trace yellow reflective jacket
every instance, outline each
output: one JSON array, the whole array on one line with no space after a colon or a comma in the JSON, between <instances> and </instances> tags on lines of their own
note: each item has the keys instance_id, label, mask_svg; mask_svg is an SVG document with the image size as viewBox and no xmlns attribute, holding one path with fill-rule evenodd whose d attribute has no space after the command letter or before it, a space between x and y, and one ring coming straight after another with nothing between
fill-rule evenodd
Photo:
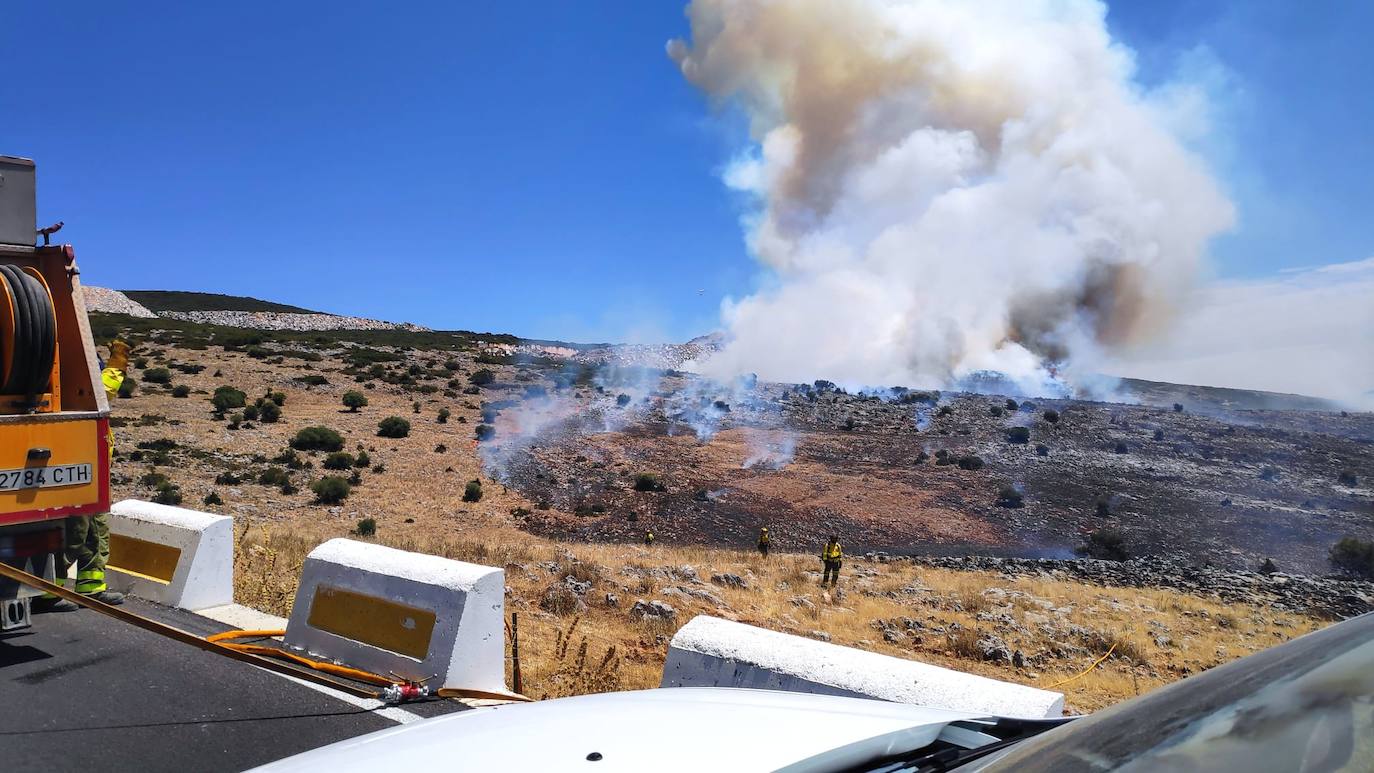
<instances>
[{"instance_id":1,"label":"yellow reflective jacket","mask_svg":"<svg viewBox=\"0 0 1374 773\"><path fill-rule=\"evenodd\" d=\"M123 370L112 367L105 367L101 374L102 384L109 400L113 401L116 397L125 379L125 374Z\"/></svg>"},{"instance_id":2,"label":"yellow reflective jacket","mask_svg":"<svg viewBox=\"0 0 1374 773\"><path fill-rule=\"evenodd\" d=\"M761 533L758 542L759 545L770 545L770 535L765 531Z\"/></svg>"},{"instance_id":3,"label":"yellow reflective jacket","mask_svg":"<svg viewBox=\"0 0 1374 773\"><path fill-rule=\"evenodd\" d=\"M838 542L827 543L823 551L821 558L826 561L834 561L841 560L843 556L842 548Z\"/></svg>"},{"instance_id":4,"label":"yellow reflective jacket","mask_svg":"<svg viewBox=\"0 0 1374 773\"><path fill-rule=\"evenodd\" d=\"M111 367L106 367L101 372L102 385L106 392L108 401L112 403L117 397L126 375L122 369ZM114 435L112 427L107 427L107 446L109 458L112 465L114 449Z\"/></svg>"}]
</instances>

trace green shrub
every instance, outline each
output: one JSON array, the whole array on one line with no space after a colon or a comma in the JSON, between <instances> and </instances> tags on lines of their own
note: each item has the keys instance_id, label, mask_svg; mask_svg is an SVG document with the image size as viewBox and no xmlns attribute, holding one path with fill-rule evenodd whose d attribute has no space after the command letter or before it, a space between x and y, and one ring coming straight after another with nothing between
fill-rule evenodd
<instances>
[{"instance_id":1,"label":"green shrub","mask_svg":"<svg viewBox=\"0 0 1374 773\"><path fill-rule=\"evenodd\" d=\"M1005 410L1013 412L1018 410L1019 406L1016 400L1012 399L1007 399L1005 403Z\"/></svg>"},{"instance_id":2,"label":"green shrub","mask_svg":"<svg viewBox=\"0 0 1374 773\"><path fill-rule=\"evenodd\" d=\"M278 403L272 400L267 400L258 406L259 420L265 423L274 423L278 422L281 416L281 409Z\"/></svg>"},{"instance_id":3,"label":"green shrub","mask_svg":"<svg viewBox=\"0 0 1374 773\"><path fill-rule=\"evenodd\" d=\"M447 423L451 413L449 409L445 407L439 409L437 416L437 423Z\"/></svg>"},{"instance_id":4,"label":"green shrub","mask_svg":"<svg viewBox=\"0 0 1374 773\"><path fill-rule=\"evenodd\" d=\"M242 414L245 420L254 421L258 419L259 413L259 408L255 405L248 405L243 408Z\"/></svg>"},{"instance_id":5,"label":"green shrub","mask_svg":"<svg viewBox=\"0 0 1374 773\"><path fill-rule=\"evenodd\" d=\"M1004 409L999 406L992 406L989 410L990 415L993 417L1002 417L1004 414Z\"/></svg>"},{"instance_id":6,"label":"green shrub","mask_svg":"<svg viewBox=\"0 0 1374 773\"><path fill-rule=\"evenodd\" d=\"M355 531L357 536L364 537L370 537L376 535L376 518L368 517L359 520Z\"/></svg>"},{"instance_id":7,"label":"green shrub","mask_svg":"<svg viewBox=\"0 0 1374 773\"><path fill-rule=\"evenodd\" d=\"M1024 506L1024 498L1022 492L1013 486L1004 486L999 492L996 504L1002 507L1011 508L1020 508Z\"/></svg>"},{"instance_id":8,"label":"green shrub","mask_svg":"<svg viewBox=\"0 0 1374 773\"><path fill-rule=\"evenodd\" d=\"M149 369L144 371L142 375L144 381L148 383L159 384L170 384L172 379L171 373L169 369L160 367Z\"/></svg>"},{"instance_id":9,"label":"green shrub","mask_svg":"<svg viewBox=\"0 0 1374 773\"><path fill-rule=\"evenodd\" d=\"M139 480L140 484L146 487L157 488L169 483L169 478L164 474L155 471L151 471L141 476Z\"/></svg>"},{"instance_id":10,"label":"green shrub","mask_svg":"<svg viewBox=\"0 0 1374 773\"><path fill-rule=\"evenodd\" d=\"M403 438L409 435L411 427L410 422L400 417L390 416L378 423L378 430L377 435L381 437L396 438Z\"/></svg>"},{"instance_id":11,"label":"green shrub","mask_svg":"<svg viewBox=\"0 0 1374 773\"><path fill-rule=\"evenodd\" d=\"M1028 428L1024 427L1012 427L1006 431L1006 437L1008 442L1015 444L1023 444L1028 443L1030 436L1030 432Z\"/></svg>"},{"instance_id":12,"label":"green shrub","mask_svg":"<svg viewBox=\"0 0 1374 773\"><path fill-rule=\"evenodd\" d=\"M414 414L419 414L421 410L421 402L415 401L412 406Z\"/></svg>"},{"instance_id":13,"label":"green shrub","mask_svg":"<svg viewBox=\"0 0 1374 773\"><path fill-rule=\"evenodd\" d=\"M259 473L258 480L258 484L271 486L278 485L289 482L290 478L288 472L282 468L273 466L264 469Z\"/></svg>"},{"instance_id":14,"label":"green shrub","mask_svg":"<svg viewBox=\"0 0 1374 773\"><path fill-rule=\"evenodd\" d=\"M353 469L348 479L349 484L355 487L361 485L363 482L361 471L357 469Z\"/></svg>"},{"instance_id":15,"label":"green shrub","mask_svg":"<svg viewBox=\"0 0 1374 773\"><path fill-rule=\"evenodd\" d=\"M226 471L216 476L215 481L216 485L236 485L241 482L241 478L232 472Z\"/></svg>"},{"instance_id":16,"label":"green shrub","mask_svg":"<svg viewBox=\"0 0 1374 773\"><path fill-rule=\"evenodd\" d=\"M1374 578L1374 541L1361 540L1354 537L1347 536L1338 541L1330 550L1328 559L1332 566L1339 571L1359 576Z\"/></svg>"},{"instance_id":17,"label":"green shrub","mask_svg":"<svg viewBox=\"0 0 1374 773\"><path fill-rule=\"evenodd\" d=\"M310 426L300 430L290 442L291 447L300 450L316 450L332 452L342 450L344 444L341 435L337 432L324 426Z\"/></svg>"},{"instance_id":18,"label":"green shrub","mask_svg":"<svg viewBox=\"0 0 1374 773\"><path fill-rule=\"evenodd\" d=\"M482 498L483 492L480 480L475 479L470 481L465 485L462 500L465 502L479 502Z\"/></svg>"},{"instance_id":19,"label":"green shrub","mask_svg":"<svg viewBox=\"0 0 1374 773\"><path fill-rule=\"evenodd\" d=\"M369 402L367 397L361 392L354 390L345 392L342 398L342 404L352 412L357 412L359 408L367 406Z\"/></svg>"},{"instance_id":20,"label":"green shrub","mask_svg":"<svg viewBox=\"0 0 1374 773\"><path fill-rule=\"evenodd\" d=\"M298 376L293 379L295 382L310 386L321 386L326 385L330 382L324 376L317 374L310 374L308 375Z\"/></svg>"},{"instance_id":21,"label":"green shrub","mask_svg":"<svg viewBox=\"0 0 1374 773\"><path fill-rule=\"evenodd\" d=\"M137 386L137 381L126 376L121 384L116 396L120 398L127 398L132 397Z\"/></svg>"},{"instance_id":22,"label":"green shrub","mask_svg":"<svg viewBox=\"0 0 1374 773\"><path fill-rule=\"evenodd\" d=\"M1260 565L1257 571L1262 574L1270 575L1279 571L1278 566L1271 560L1273 559L1267 557Z\"/></svg>"},{"instance_id":23,"label":"green shrub","mask_svg":"<svg viewBox=\"0 0 1374 773\"><path fill-rule=\"evenodd\" d=\"M371 462L370 456L368 454L366 450L360 450L356 456L354 462L354 466L360 468L366 468L370 466Z\"/></svg>"},{"instance_id":24,"label":"green shrub","mask_svg":"<svg viewBox=\"0 0 1374 773\"><path fill-rule=\"evenodd\" d=\"M959 469L974 471L980 470L984 465L983 459L975 455L969 454L960 457L957 462Z\"/></svg>"},{"instance_id":25,"label":"green shrub","mask_svg":"<svg viewBox=\"0 0 1374 773\"><path fill-rule=\"evenodd\" d=\"M491 439L495 436L495 427L487 424L478 424L474 433L477 440L484 441Z\"/></svg>"},{"instance_id":26,"label":"green shrub","mask_svg":"<svg viewBox=\"0 0 1374 773\"><path fill-rule=\"evenodd\" d=\"M190 388L186 385L178 385L172 388L171 395L175 398L187 398L190 393Z\"/></svg>"},{"instance_id":27,"label":"green shrub","mask_svg":"<svg viewBox=\"0 0 1374 773\"><path fill-rule=\"evenodd\" d=\"M1053 424L1059 422L1060 414L1055 410L1049 409L1043 412L1043 417L1046 422Z\"/></svg>"},{"instance_id":28,"label":"green shrub","mask_svg":"<svg viewBox=\"0 0 1374 773\"><path fill-rule=\"evenodd\" d=\"M269 391L264 396L269 400L279 407L284 406L286 399L285 393L278 391Z\"/></svg>"},{"instance_id":29,"label":"green shrub","mask_svg":"<svg viewBox=\"0 0 1374 773\"><path fill-rule=\"evenodd\" d=\"M1129 552L1126 547L1124 534L1119 530L1114 528L1103 528L1088 533L1085 543L1075 548L1075 552L1079 555L1100 559L1118 561L1127 560L1130 556Z\"/></svg>"},{"instance_id":30,"label":"green shrub","mask_svg":"<svg viewBox=\"0 0 1374 773\"><path fill-rule=\"evenodd\" d=\"M475 371L467 377L469 381L473 386L482 387L494 383L496 379L495 373L489 369L483 368Z\"/></svg>"},{"instance_id":31,"label":"green shrub","mask_svg":"<svg viewBox=\"0 0 1374 773\"><path fill-rule=\"evenodd\" d=\"M660 481L656 475L652 473L643 472L636 475L633 487L635 491L646 492L662 492L666 491L666 486Z\"/></svg>"},{"instance_id":32,"label":"green shrub","mask_svg":"<svg viewBox=\"0 0 1374 773\"><path fill-rule=\"evenodd\" d=\"M355 462L355 458L352 454L343 451L339 451L328 454L322 465L324 469L333 470L346 470L354 466Z\"/></svg>"},{"instance_id":33,"label":"green shrub","mask_svg":"<svg viewBox=\"0 0 1374 773\"><path fill-rule=\"evenodd\" d=\"M228 410L245 407L247 394L229 385L222 385L214 390L211 400L216 412L222 414Z\"/></svg>"},{"instance_id":34,"label":"green shrub","mask_svg":"<svg viewBox=\"0 0 1374 773\"><path fill-rule=\"evenodd\" d=\"M326 476L312 483L310 488L315 495L317 504L333 504L343 501L351 492L350 484L343 478L338 476Z\"/></svg>"},{"instance_id":35,"label":"green shrub","mask_svg":"<svg viewBox=\"0 0 1374 773\"><path fill-rule=\"evenodd\" d=\"M147 368L148 364L148 361L146 357L138 357L133 362L133 366L138 369L142 370Z\"/></svg>"},{"instance_id":36,"label":"green shrub","mask_svg":"<svg viewBox=\"0 0 1374 773\"><path fill-rule=\"evenodd\" d=\"M203 498L203 504L208 505L222 505L223 501L219 494L214 491L212 491Z\"/></svg>"},{"instance_id":37,"label":"green shrub","mask_svg":"<svg viewBox=\"0 0 1374 773\"><path fill-rule=\"evenodd\" d=\"M179 488L172 484L168 483L159 487L153 498L154 503L176 506L181 504L183 500L183 496Z\"/></svg>"}]
</instances>

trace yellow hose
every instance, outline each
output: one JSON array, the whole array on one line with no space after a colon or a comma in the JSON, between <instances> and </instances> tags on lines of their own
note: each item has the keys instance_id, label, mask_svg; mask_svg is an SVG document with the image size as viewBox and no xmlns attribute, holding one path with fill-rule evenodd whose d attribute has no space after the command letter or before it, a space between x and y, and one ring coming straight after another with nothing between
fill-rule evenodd
<instances>
[{"instance_id":1,"label":"yellow hose","mask_svg":"<svg viewBox=\"0 0 1374 773\"><path fill-rule=\"evenodd\" d=\"M1114 642L1106 653L1095 661L1086 669L1080 673L1051 685L1045 689L1052 689L1076 680L1086 675L1112 654L1118 643Z\"/></svg>"},{"instance_id":2,"label":"yellow hose","mask_svg":"<svg viewBox=\"0 0 1374 773\"><path fill-rule=\"evenodd\" d=\"M241 638L278 636L284 635L285 631L279 630L231 630L205 637L207 641L218 643L222 646L246 653L274 657L291 661L319 671L382 686L388 686L401 683L396 680L361 670L326 662L311 659L270 646L236 643L225 641L230 639Z\"/></svg>"}]
</instances>

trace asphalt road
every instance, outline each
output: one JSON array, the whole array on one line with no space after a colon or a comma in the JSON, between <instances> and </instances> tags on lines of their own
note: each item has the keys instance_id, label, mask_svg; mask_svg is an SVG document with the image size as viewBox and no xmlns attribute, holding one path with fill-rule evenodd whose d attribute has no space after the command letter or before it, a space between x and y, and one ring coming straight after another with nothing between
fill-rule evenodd
<instances>
[{"instance_id":1,"label":"asphalt road","mask_svg":"<svg viewBox=\"0 0 1374 773\"><path fill-rule=\"evenodd\" d=\"M84 609L77 612L35 615L33 628L0 637L0 770L15 771L237 771L357 735L395 726L397 717L427 716L462 708L448 701L378 711L324 693L277 674L191 647ZM201 635L225 627L193 615L130 598L127 609Z\"/></svg>"}]
</instances>

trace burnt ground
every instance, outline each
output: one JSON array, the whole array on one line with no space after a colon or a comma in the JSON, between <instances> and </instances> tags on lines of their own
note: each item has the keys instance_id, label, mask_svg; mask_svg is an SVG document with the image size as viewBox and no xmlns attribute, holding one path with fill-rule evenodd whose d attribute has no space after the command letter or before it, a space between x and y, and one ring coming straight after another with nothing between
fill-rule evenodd
<instances>
[{"instance_id":1,"label":"burnt ground","mask_svg":"<svg viewBox=\"0 0 1374 773\"><path fill-rule=\"evenodd\" d=\"M94 316L107 337L119 333L136 341L135 395L118 401L114 496L155 497L164 479L194 506L213 493L224 503L210 506L250 522L296 520L345 528L372 517L381 528L432 533L500 522L552 537L593 541L639 541L648 528L663 542L750 547L761 525L770 525L777 550L816 552L828 533L840 534L848 552L1067 558L1092 530L1118 528L1132 555L1177 557L1232 569L1253 568L1268 556L1287 572L1326 574L1328 548L1344 535L1374 540L1374 413L1342 413L1326 402L1297 396L1146 382L1120 382L1138 404L1039 398L1008 411L1005 397L968 393L920 393L891 389L872 395L770 383L724 387L664 367L701 352L688 346L574 348L508 343L486 334L355 331L324 334L264 333L177 322ZM311 424L339 430L349 451L368 450L371 469L353 469L355 494L327 507L314 501L310 485L324 473L321 454L286 455L289 438ZM278 423L235 422L211 413L209 395L226 383L254 395L277 390L287 399ZM378 438L377 422L388 413L407 417L414 426L407 439ZM461 500L467 480L503 481L477 503ZM342 393L356 388L370 397L372 404L356 414L339 405ZM1004 488L1019 487L1022 507L1003 507L998 498ZM634 491L639 473L656 475L662 491ZM477 444L473 428L484 421L495 425L495 437ZM172 383L151 384L152 368L171 368ZM267 468L290 479L282 488L259 479ZM1008 430L1025 428L1027 443L1009 442ZM939 464L941 451L949 462L976 455L979 464ZM172 382L191 391L178 400Z\"/></svg>"},{"instance_id":2,"label":"burnt ground","mask_svg":"<svg viewBox=\"0 0 1374 773\"><path fill-rule=\"evenodd\" d=\"M1121 530L1133 555L1171 555L1224 567L1251 568L1268 556L1287 572L1325 573L1329 547L1342 536L1374 537L1374 415L1305 410L1230 410L1199 402L1193 410L1060 399L1024 401L1009 411L1004 396L970 394L864 395L770 384L724 391L677 373L646 383L641 373L623 407L615 399L627 382L564 389L553 397L520 398L514 384L497 406L496 437L482 444L488 472L540 505L516 516L524 528L546 536L597 541L638 540L648 528L662 541L751 546L760 526L769 525L777 550L817 550L827 534L838 533L850 553L874 550L910 554L981 553L1029 557L1069 557L1087 532L1109 526ZM655 474L663 491L636 491L635 476ZM943 451L951 460L978 456L978 470L940 462ZM1022 493L1022 507L998 500L1008 486ZM1014 426L1030 432L1026 443L1007 438ZM1340 482L1341 471L1354 472L1356 486ZM760 455L770 458L747 469L743 463ZM1058 422L1047 421L1045 411L1058 411ZM795 456L781 465L790 443Z\"/></svg>"}]
</instances>

